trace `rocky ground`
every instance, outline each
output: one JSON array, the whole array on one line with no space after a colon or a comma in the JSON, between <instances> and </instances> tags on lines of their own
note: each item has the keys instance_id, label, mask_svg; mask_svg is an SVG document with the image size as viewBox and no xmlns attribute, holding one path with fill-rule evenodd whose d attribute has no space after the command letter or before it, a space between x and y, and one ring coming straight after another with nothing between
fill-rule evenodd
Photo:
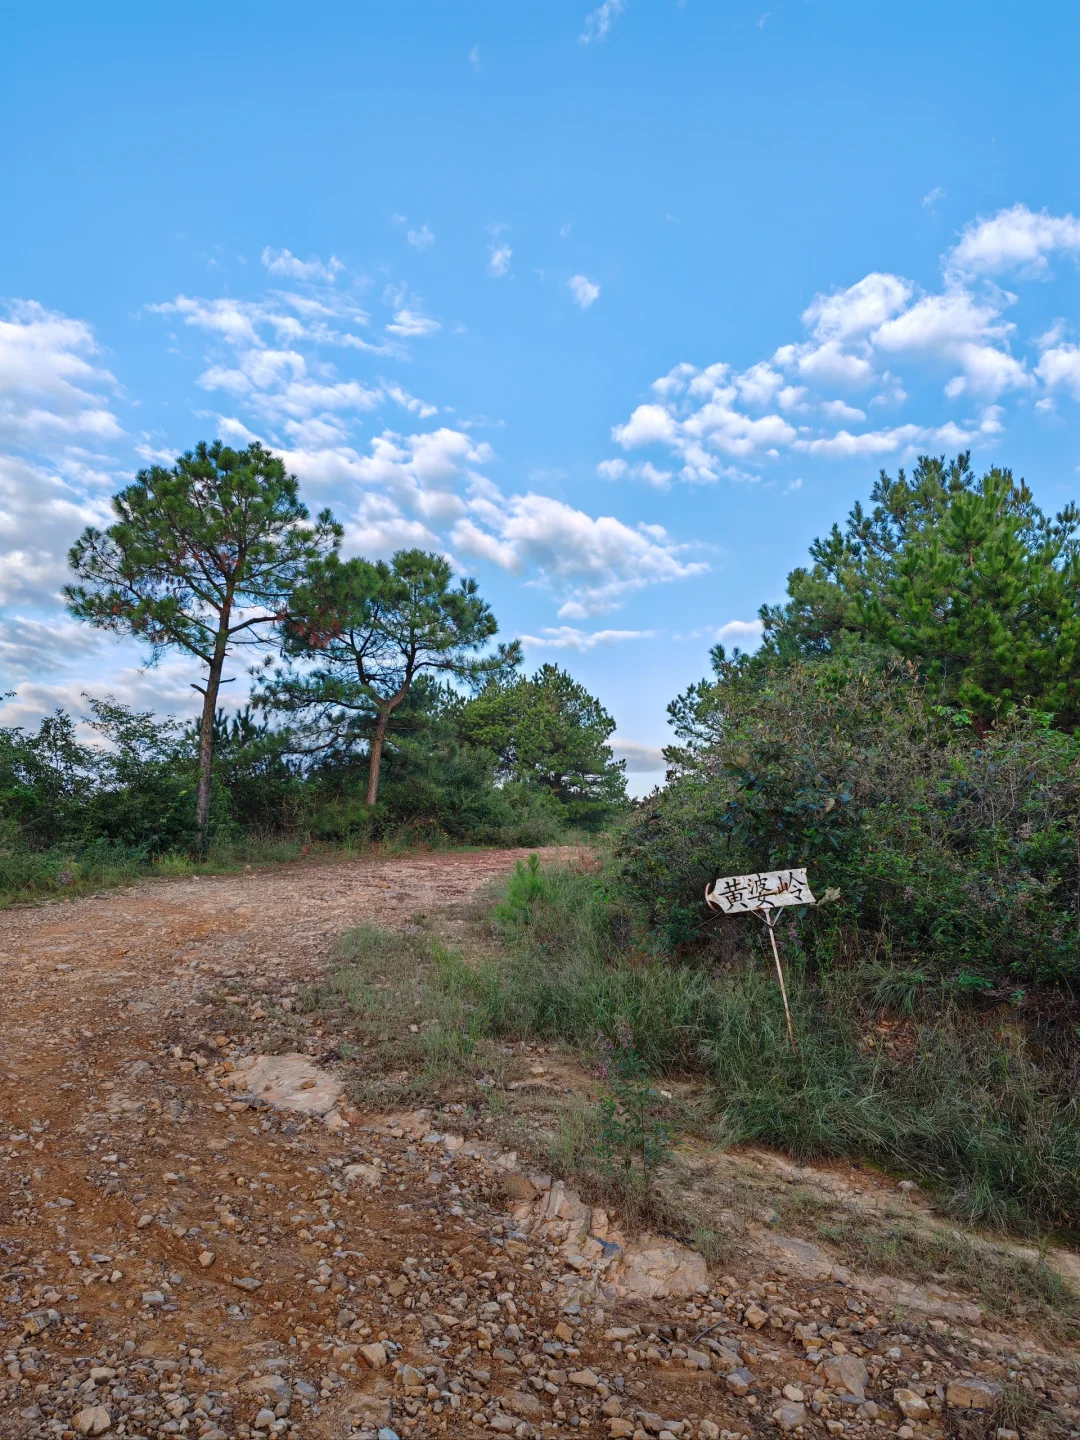
<instances>
[{"instance_id":1,"label":"rocky ground","mask_svg":"<svg viewBox=\"0 0 1080 1440\"><path fill-rule=\"evenodd\" d=\"M460 1102L404 1113L361 1113L347 1102L348 1066L319 1016L296 1014L296 997L326 970L338 934L364 918L389 927L421 914L447 921L519 857L509 851L301 865L230 877L147 882L121 893L0 915L4 1008L0 1061L0 1433L5 1437L291 1436L299 1440L456 1435L691 1437L713 1440L769 1434L924 1437L1079 1433L1076 1355L1037 1336L995 1330L969 1296L852 1274L817 1247L779 1236L730 1259L721 1275L669 1236L636 1236L498 1143ZM292 1039L287 1057L256 1058L281 1046L283 1016Z\"/></svg>"}]
</instances>

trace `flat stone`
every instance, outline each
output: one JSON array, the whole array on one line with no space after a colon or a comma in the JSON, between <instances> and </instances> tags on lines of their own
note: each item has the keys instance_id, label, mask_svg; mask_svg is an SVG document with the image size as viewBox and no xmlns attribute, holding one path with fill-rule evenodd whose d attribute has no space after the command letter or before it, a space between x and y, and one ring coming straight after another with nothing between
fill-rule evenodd
<instances>
[{"instance_id":1,"label":"flat stone","mask_svg":"<svg viewBox=\"0 0 1080 1440\"><path fill-rule=\"evenodd\" d=\"M995 1382L978 1379L951 1379L946 1388L946 1401L950 1408L986 1411L994 1409L1000 1400L1001 1386Z\"/></svg>"},{"instance_id":2,"label":"flat stone","mask_svg":"<svg viewBox=\"0 0 1080 1440\"><path fill-rule=\"evenodd\" d=\"M222 1083L247 1096L279 1109L322 1117L332 1112L345 1091L343 1083L320 1069L307 1056L293 1052L274 1056L250 1056L237 1059L235 1072L223 1078Z\"/></svg>"},{"instance_id":3,"label":"flat stone","mask_svg":"<svg viewBox=\"0 0 1080 1440\"><path fill-rule=\"evenodd\" d=\"M708 1284L708 1266L700 1254L681 1245L647 1236L627 1249L612 1268L611 1278L618 1292L629 1298L650 1299L667 1297L684 1298L696 1293L698 1286Z\"/></svg>"},{"instance_id":4,"label":"flat stone","mask_svg":"<svg viewBox=\"0 0 1080 1440\"><path fill-rule=\"evenodd\" d=\"M773 1417L777 1422L782 1430L787 1431L804 1424L806 1420L806 1406L801 1403L785 1403L777 1408L773 1413Z\"/></svg>"},{"instance_id":5,"label":"flat stone","mask_svg":"<svg viewBox=\"0 0 1080 1440\"><path fill-rule=\"evenodd\" d=\"M515 1414L524 1418L532 1418L541 1414L541 1405L539 1399L533 1394L522 1391L515 1391L504 1397L503 1404Z\"/></svg>"},{"instance_id":6,"label":"flat stone","mask_svg":"<svg viewBox=\"0 0 1080 1440\"><path fill-rule=\"evenodd\" d=\"M589 1368L570 1372L568 1376L569 1382L584 1388L595 1388L599 1382L599 1377Z\"/></svg>"},{"instance_id":7,"label":"flat stone","mask_svg":"<svg viewBox=\"0 0 1080 1440\"><path fill-rule=\"evenodd\" d=\"M821 1361L820 1368L830 1387L835 1390L848 1393L860 1400L865 1400L865 1388L869 1378L869 1372L862 1360L849 1353L827 1356Z\"/></svg>"},{"instance_id":8,"label":"flat stone","mask_svg":"<svg viewBox=\"0 0 1080 1440\"><path fill-rule=\"evenodd\" d=\"M369 1367L375 1369L384 1367L387 1363L387 1355L382 1343L374 1342L359 1347L359 1353Z\"/></svg>"},{"instance_id":9,"label":"flat stone","mask_svg":"<svg viewBox=\"0 0 1080 1440\"><path fill-rule=\"evenodd\" d=\"M262 1287L263 1281L254 1276L241 1276L233 1279L232 1283L236 1287L248 1292L253 1292Z\"/></svg>"},{"instance_id":10,"label":"flat stone","mask_svg":"<svg viewBox=\"0 0 1080 1440\"><path fill-rule=\"evenodd\" d=\"M103 1435L111 1426L112 1421L109 1410L105 1407L100 1405L85 1408L76 1413L73 1419L73 1426L78 1435L91 1436Z\"/></svg>"},{"instance_id":11,"label":"flat stone","mask_svg":"<svg viewBox=\"0 0 1080 1440\"><path fill-rule=\"evenodd\" d=\"M272 1400L276 1403L292 1403L292 1388L283 1376L276 1374L268 1374L254 1377L242 1383L240 1387L243 1393L262 1400Z\"/></svg>"},{"instance_id":12,"label":"flat stone","mask_svg":"<svg viewBox=\"0 0 1080 1440\"><path fill-rule=\"evenodd\" d=\"M382 1172L376 1165L364 1163L354 1163L345 1166L343 1173L346 1180L350 1183L361 1182L370 1188L378 1187L382 1178Z\"/></svg>"},{"instance_id":13,"label":"flat stone","mask_svg":"<svg viewBox=\"0 0 1080 1440\"><path fill-rule=\"evenodd\" d=\"M911 1389L901 1387L894 1390L893 1395L894 1401L906 1419L919 1422L929 1419L932 1410L926 1400Z\"/></svg>"}]
</instances>

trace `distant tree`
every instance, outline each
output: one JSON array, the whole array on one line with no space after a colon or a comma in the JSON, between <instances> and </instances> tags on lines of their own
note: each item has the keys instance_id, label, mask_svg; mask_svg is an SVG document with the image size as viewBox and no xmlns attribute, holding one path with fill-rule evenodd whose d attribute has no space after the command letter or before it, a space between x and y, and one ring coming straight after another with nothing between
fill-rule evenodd
<instances>
[{"instance_id":1,"label":"distant tree","mask_svg":"<svg viewBox=\"0 0 1080 1440\"><path fill-rule=\"evenodd\" d=\"M103 532L89 527L70 550L69 561L80 583L64 587L71 613L95 626L147 641L154 661L171 648L195 655L206 667L205 684L193 686L202 694L196 823L204 845L210 816L215 714L226 658L237 643L259 643L287 611L290 593L312 563L338 544L342 530L324 510L313 525L299 496L296 477L288 474L281 460L256 443L238 452L215 440L181 456L170 470L157 464L138 473L134 482L112 499L116 522Z\"/></svg>"},{"instance_id":2,"label":"distant tree","mask_svg":"<svg viewBox=\"0 0 1080 1440\"><path fill-rule=\"evenodd\" d=\"M293 596L290 613L278 632L286 664L264 679L256 703L303 719L313 745L342 746L362 736L369 748L367 807L377 803L382 754L393 718L418 676L426 673L477 685L490 676L508 671L520 661L517 641L483 655L482 650L497 632L497 621L471 578L462 578L455 587L451 566L442 557L416 549L397 552L389 563L358 558L343 562L334 555L315 564Z\"/></svg>"},{"instance_id":3,"label":"distant tree","mask_svg":"<svg viewBox=\"0 0 1080 1440\"><path fill-rule=\"evenodd\" d=\"M615 760L607 742L616 724L599 700L557 664L544 664L531 678L519 677L508 683L492 683L462 707L460 730L464 740L495 752L503 778L548 792L563 804L569 819L583 823L598 823L626 802L624 762Z\"/></svg>"},{"instance_id":4,"label":"distant tree","mask_svg":"<svg viewBox=\"0 0 1080 1440\"><path fill-rule=\"evenodd\" d=\"M762 609L768 655L829 653L853 639L897 651L945 700L970 712L981 731L1011 707L1027 701L1056 716L1055 724L1071 730L1080 720L1080 510L1071 503L1050 520L1035 504L1025 481L1015 482L1009 470L994 468L976 480L966 452L946 466L944 458L921 457L909 479L902 469L895 480L882 473L872 492L873 509L867 515L857 503L843 533L838 526L811 546L812 568L793 570L788 579L788 604Z\"/></svg>"}]
</instances>

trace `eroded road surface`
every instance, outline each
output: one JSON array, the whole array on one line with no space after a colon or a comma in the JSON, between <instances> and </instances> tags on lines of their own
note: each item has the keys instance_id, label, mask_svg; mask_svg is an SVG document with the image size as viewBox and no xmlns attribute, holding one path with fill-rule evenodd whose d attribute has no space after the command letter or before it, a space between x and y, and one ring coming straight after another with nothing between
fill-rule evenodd
<instances>
[{"instance_id":1,"label":"eroded road surface","mask_svg":"<svg viewBox=\"0 0 1080 1440\"><path fill-rule=\"evenodd\" d=\"M339 934L362 920L393 926L418 915L447 922L521 855L501 850L289 866L237 876L149 882L110 895L0 914L0 1437L291 1436L301 1440L445 1435L731 1437L768 1433L878 1435L994 1434L1003 1392L1019 1376L1052 1397L1063 1424L1076 1399L1064 1363L1044 1352L1008 1353L994 1337L875 1314L846 1276L824 1273L812 1284L783 1264L703 1279L689 1294L628 1298L573 1283L590 1262L569 1244L549 1177L523 1174L469 1135L460 1115L363 1116L343 1102L331 1122L239 1099L229 1078L265 1045L264 1012L294 1015L297 992L324 974ZM324 1071L347 1079L347 1066L322 1036L317 1016L297 1017L293 1045ZM579 1235L582 1250L604 1251L597 1211ZM552 1223L520 1229L527 1207L550 1208Z\"/></svg>"}]
</instances>

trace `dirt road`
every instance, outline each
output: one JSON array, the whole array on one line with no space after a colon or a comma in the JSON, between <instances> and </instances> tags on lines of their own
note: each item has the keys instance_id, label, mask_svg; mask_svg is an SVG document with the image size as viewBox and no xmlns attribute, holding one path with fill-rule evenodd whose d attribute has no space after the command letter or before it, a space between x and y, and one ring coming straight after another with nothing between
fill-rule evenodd
<instances>
[{"instance_id":1,"label":"dirt road","mask_svg":"<svg viewBox=\"0 0 1080 1440\"><path fill-rule=\"evenodd\" d=\"M796 1285L786 1267L741 1278L719 1277L682 1299L611 1306L567 1303L565 1248L517 1232L509 1211L546 1179L493 1187L486 1158L421 1114L405 1124L348 1112L343 1128L245 1102L225 1087L234 1065L262 1048L264 1008L289 1013L299 987L322 976L341 932L364 919L391 926L419 913L446 921L519 857L505 850L292 866L227 877L145 882L121 893L0 914L0 1341L0 1436L193 1436L213 1440L258 1434L310 1437L468 1435L749 1436L763 1427L836 1434L942 1433L945 1386L964 1374L994 1397L1008 1366L981 1343L967 1348L877 1319L840 1280ZM306 1053L332 1072L317 1018L297 1024ZM894 1406L894 1389L913 1385L912 1415L910 1423ZM836 1356L848 1356L850 1374L821 1369Z\"/></svg>"}]
</instances>

